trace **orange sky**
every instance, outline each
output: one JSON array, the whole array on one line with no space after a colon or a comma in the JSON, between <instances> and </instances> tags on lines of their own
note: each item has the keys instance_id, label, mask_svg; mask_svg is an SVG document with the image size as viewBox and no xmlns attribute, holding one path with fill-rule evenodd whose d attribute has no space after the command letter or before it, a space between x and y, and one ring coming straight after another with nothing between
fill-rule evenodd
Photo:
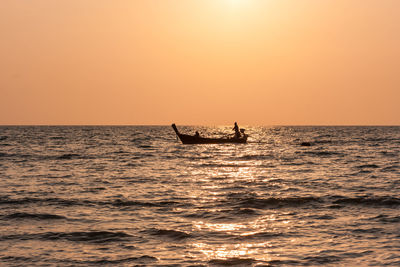
<instances>
[{"instance_id":1,"label":"orange sky","mask_svg":"<svg viewBox=\"0 0 400 267\"><path fill-rule=\"evenodd\" d=\"M400 0L136 0L1 0L0 8L0 124L166 124L170 123L204 125L232 124L235 120L244 125L400 125Z\"/></svg>"}]
</instances>

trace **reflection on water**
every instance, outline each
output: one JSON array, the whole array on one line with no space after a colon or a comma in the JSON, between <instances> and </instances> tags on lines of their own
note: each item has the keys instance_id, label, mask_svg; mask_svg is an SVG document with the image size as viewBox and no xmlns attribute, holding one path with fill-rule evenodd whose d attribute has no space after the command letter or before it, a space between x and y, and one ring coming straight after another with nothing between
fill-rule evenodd
<instances>
[{"instance_id":1,"label":"reflection on water","mask_svg":"<svg viewBox=\"0 0 400 267\"><path fill-rule=\"evenodd\" d=\"M271 251L267 250L271 245L267 242L261 242L259 243L249 243L227 244L219 245L199 243L194 243L193 246L194 248L199 250L205 257L209 262L213 259L233 259L237 258L250 259L254 259L254 256L256 256L258 261L263 262L268 262L272 259L269 255Z\"/></svg>"},{"instance_id":2,"label":"reflection on water","mask_svg":"<svg viewBox=\"0 0 400 267\"><path fill-rule=\"evenodd\" d=\"M69 265L74 266L103 265L128 265L163 266L168 264L187 265L312 265L396 265L400 260L398 253L400 218L398 214L400 186L400 127L245 127L250 137L247 145L183 145L176 141L173 130L168 127L148 127L0 127L0 262L10 265ZM182 132L194 133L197 129L203 136L217 136L231 132L231 127L182 127Z\"/></svg>"},{"instance_id":3,"label":"reflection on water","mask_svg":"<svg viewBox=\"0 0 400 267\"><path fill-rule=\"evenodd\" d=\"M212 234L216 239L224 237L230 242L222 244L211 242L207 243L203 242L195 242L191 245L209 260L216 259L247 258L262 262L266 262L271 261L273 255L275 256L271 249L273 245L271 241L260 241L260 239L272 239L275 237L279 236L279 229L285 228L290 229L287 225L291 222L289 221L276 221L276 214L272 214L270 215L256 218L252 220L244 220L241 222L231 223L233 222L218 223L214 223L202 221L193 221L194 232L202 232Z\"/></svg>"}]
</instances>

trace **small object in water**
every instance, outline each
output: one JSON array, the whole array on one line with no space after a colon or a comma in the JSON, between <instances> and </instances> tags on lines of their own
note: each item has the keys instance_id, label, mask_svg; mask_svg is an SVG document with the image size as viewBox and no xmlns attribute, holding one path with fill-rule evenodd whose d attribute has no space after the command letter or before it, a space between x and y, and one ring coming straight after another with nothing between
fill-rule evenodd
<instances>
[{"instance_id":1,"label":"small object in water","mask_svg":"<svg viewBox=\"0 0 400 267\"><path fill-rule=\"evenodd\" d=\"M309 142L303 142L299 145L304 146L310 146L313 145Z\"/></svg>"}]
</instances>

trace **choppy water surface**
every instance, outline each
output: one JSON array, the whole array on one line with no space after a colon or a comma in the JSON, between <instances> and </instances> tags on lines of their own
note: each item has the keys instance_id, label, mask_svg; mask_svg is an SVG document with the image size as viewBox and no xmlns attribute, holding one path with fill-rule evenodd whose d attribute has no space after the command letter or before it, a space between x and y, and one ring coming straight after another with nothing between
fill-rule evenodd
<instances>
[{"instance_id":1,"label":"choppy water surface","mask_svg":"<svg viewBox=\"0 0 400 267\"><path fill-rule=\"evenodd\" d=\"M0 127L0 265L26 265L82 266L103 264L159 266L220 265L356 265L400 265L400 127L247 127L250 144L200 145L181 145L170 127ZM182 132L194 133L198 129L203 136L230 134L230 127L181 127Z\"/></svg>"}]
</instances>

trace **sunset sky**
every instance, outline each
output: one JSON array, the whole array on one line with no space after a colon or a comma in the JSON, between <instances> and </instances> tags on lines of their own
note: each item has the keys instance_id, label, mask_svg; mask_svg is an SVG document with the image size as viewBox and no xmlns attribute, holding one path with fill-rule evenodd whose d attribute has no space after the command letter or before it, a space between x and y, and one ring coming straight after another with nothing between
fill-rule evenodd
<instances>
[{"instance_id":1,"label":"sunset sky","mask_svg":"<svg viewBox=\"0 0 400 267\"><path fill-rule=\"evenodd\" d=\"M213 125L230 124L236 121L243 125L400 125L400 0L148 0L0 0L0 124L116 125L167 124Z\"/></svg>"}]
</instances>

